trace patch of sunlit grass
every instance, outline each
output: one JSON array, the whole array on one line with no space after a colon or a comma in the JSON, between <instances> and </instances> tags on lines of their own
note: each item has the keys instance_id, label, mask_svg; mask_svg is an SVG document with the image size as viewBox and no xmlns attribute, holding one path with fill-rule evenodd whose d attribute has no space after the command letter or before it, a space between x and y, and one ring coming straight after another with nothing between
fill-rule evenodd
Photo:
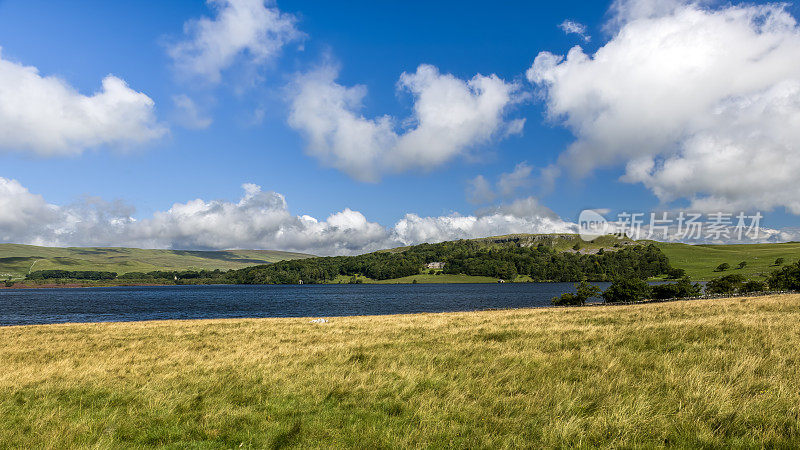
<instances>
[{"instance_id":1,"label":"patch of sunlit grass","mask_svg":"<svg viewBox=\"0 0 800 450\"><path fill-rule=\"evenodd\" d=\"M24 448L86 446L111 447L171 446L234 447L331 446L382 447L652 446L713 447L743 446L796 447L800 442L800 295L746 299L708 300L632 306L513 310L459 313L337 318L323 324L309 323L309 319L266 319L51 325L0 328L0 446Z\"/></svg>"}]
</instances>

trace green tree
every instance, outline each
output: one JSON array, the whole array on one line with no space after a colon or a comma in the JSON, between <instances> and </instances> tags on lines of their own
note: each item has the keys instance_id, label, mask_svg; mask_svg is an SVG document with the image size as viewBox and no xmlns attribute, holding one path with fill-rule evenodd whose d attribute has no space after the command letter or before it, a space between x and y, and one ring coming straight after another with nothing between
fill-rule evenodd
<instances>
[{"instance_id":1,"label":"green tree","mask_svg":"<svg viewBox=\"0 0 800 450\"><path fill-rule=\"evenodd\" d=\"M644 280L639 278L625 278L616 280L603 292L602 296L607 303L631 302L635 302L643 300L651 296L652 292L651 286Z\"/></svg>"},{"instance_id":2,"label":"green tree","mask_svg":"<svg viewBox=\"0 0 800 450\"><path fill-rule=\"evenodd\" d=\"M738 269L742 269L747 266L748 263L746 261L742 261L737 265Z\"/></svg>"},{"instance_id":3,"label":"green tree","mask_svg":"<svg viewBox=\"0 0 800 450\"><path fill-rule=\"evenodd\" d=\"M593 285L584 280L579 283L575 284L576 293L565 293L558 297L553 297L551 300L551 304L558 306L580 306L585 304L588 299L599 296L601 293L601 289Z\"/></svg>"},{"instance_id":4,"label":"green tree","mask_svg":"<svg viewBox=\"0 0 800 450\"><path fill-rule=\"evenodd\" d=\"M767 286L765 282L761 281L754 280L750 280L740 285L739 292L743 294L761 292L765 291Z\"/></svg>"},{"instance_id":5,"label":"green tree","mask_svg":"<svg viewBox=\"0 0 800 450\"><path fill-rule=\"evenodd\" d=\"M581 304L583 304L591 298L600 296L602 292L600 288L589 283L585 280L584 280L574 286L576 287L576 294L581 300Z\"/></svg>"},{"instance_id":6,"label":"green tree","mask_svg":"<svg viewBox=\"0 0 800 450\"><path fill-rule=\"evenodd\" d=\"M780 257L776 259L774 263L775 266L780 266L784 264L785 260L783 257Z\"/></svg>"},{"instance_id":7,"label":"green tree","mask_svg":"<svg viewBox=\"0 0 800 450\"><path fill-rule=\"evenodd\" d=\"M737 292L746 279L742 275L736 274L732 274L713 279L706 284L706 292L710 294L717 294L728 295Z\"/></svg>"},{"instance_id":8,"label":"green tree","mask_svg":"<svg viewBox=\"0 0 800 450\"><path fill-rule=\"evenodd\" d=\"M668 278L673 279L681 279L685 277L686 275L685 269L677 268L670 268L667 272L667 274Z\"/></svg>"},{"instance_id":9,"label":"green tree","mask_svg":"<svg viewBox=\"0 0 800 450\"><path fill-rule=\"evenodd\" d=\"M730 264L726 263L722 263L716 267L714 271L717 272L723 272L729 269L730 269Z\"/></svg>"},{"instance_id":10,"label":"green tree","mask_svg":"<svg viewBox=\"0 0 800 450\"><path fill-rule=\"evenodd\" d=\"M776 290L800 290L800 262L796 263L790 264L772 272L768 277L767 282L770 288Z\"/></svg>"},{"instance_id":11,"label":"green tree","mask_svg":"<svg viewBox=\"0 0 800 450\"><path fill-rule=\"evenodd\" d=\"M583 305L580 299L576 294L572 293L565 293L558 297L559 296L551 298L551 304L555 306L578 306Z\"/></svg>"},{"instance_id":12,"label":"green tree","mask_svg":"<svg viewBox=\"0 0 800 450\"><path fill-rule=\"evenodd\" d=\"M702 287L697 283L692 283L690 277L685 277L674 283L656 285L652 287L653 293L653 298L658 299L683 298L696 297L701 295Z\"/></svg>"}]
</instances>

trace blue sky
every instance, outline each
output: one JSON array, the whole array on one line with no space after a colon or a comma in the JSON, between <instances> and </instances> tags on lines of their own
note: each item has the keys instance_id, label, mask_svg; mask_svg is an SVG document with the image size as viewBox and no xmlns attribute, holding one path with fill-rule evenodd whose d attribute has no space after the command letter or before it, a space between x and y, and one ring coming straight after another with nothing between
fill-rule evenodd
<instances>
[{"instance_id":1,"label":"blue sky","mask_svg":"<svg viewBox=\"0 0 800 450\"><path fill-rule=\"evenodd\" d=\"M764 19L788 20L798 16L797 6L695 4L680 1L538 2L319 2L242 0L139 2L0 0L0 45L4 62L36 68L41 77L56 76L82 97L95 94L109 73L124 81L130 90L152 99L151 109L138 102L131 107L142 116L142 129L123 133L108 126L95 131L100 143L79 136L55 150L28 143L18 124L0 132L0 176L9 184L7 206L30 205L29 215L0 218L0 239L7 241L64 245L125 245L208 248L253 246L335 253L358 252L402 241L436 240L491 232L565 230L584 208L641 211L681 208L767 211L767 226L777 229L795 226L800 207L791 199L798 187L787 186L784 198L755 181L741 189L707 181L708 173L698 173L709 161L697 155L718 151L696 143L738 139L719 122L691 126L736 99L761 99L769 89L798 81L799 71L756 62L747 67L759 81L731 87L699 106L687 102L663 106L658 101L680 87L681 77L712 85L729 82L712 73L699 80L677 70L674 85L661 86L657 70L651 75L633 70L628 84L644 89L637 99L655 92L651 109L677 110L674 127L664 132L656 122L631 123L630 99L608 91L613 76L598 60L585 64L571 57L538 69L539 82L527 71L543 52L564 56L576 45L591 59L598 50L619 46L632 56L650 32L641 22L681 27L692 13L709 23L710 42L730 32L745 48L769 37L779 43L776 57L798 56L796 23L759 30ZM314 148L310 134L318 129L317 106L298 111L299 79L327 68L337 73L320 84L329 92L363 85L361 105L351 111L366 127L390 115L393 132L376 132L376 139L400 139L414 127L416 96L399 85L402 73L414 74L422 63L436 68L436 75L465 83L477 76L496 76L498 86L510 87L509 99L474 122L486 132L456 129L453 143L441 143L442 158L420 161L428 150L401 143L376 149L376 163L354 169L339 147ZM233 47L231 60L218 66L220 78L185 71L173 49L198 37L184 28L201 19L216 21L239 2L251 9L282 14L291 29L270 55L253 62L252 49ZM201 198L206 212L241 202L244 182L260 186L262 201L252 214L274 212L267 195L280 194L290 217L308 215L325 224L321 238L296 223L271 224L268 231L249 228L244 240L221 235L209 241L170 229L155 216L170 215L171 207ZM90 227L95 220L147 224L151 230L135 241L107 231L80 232L39 218L48 207ZM773 166L783 160L800 166L797 143L789 135L776 142L758 141L732 155L763 153ZM345 211L356 212L377 229L366 231L348 220L338 231L372 237L331 242L328 217ZM409 212L436 223L435 229L397 240L397 225ZM443 230L442 217L494 217L495 228ZM478 204L468 198L477 176L488 182L495 195ZM641 152L656 163L645 175L630 168L641 159L630 146L660 142ZM759 130L791 126L797 118L794 109L763 124L749 124ZM509 207L524 201L533 207L520 215L538 220L508 225ZM220 223L233 230L254 217L221 218L210 213L196 220ZM497 181L521 167L531 171L504 194ZM273 233L281 227L302 228L305 238L283 241ZM198 111L196 123L187 123L187 111L176 106L178 98L190 101ZM716 65L740 63L735 40L723 46L732 53ZM563 30L565 19L584 26L589 39ZM728 17L740 22L741 29L714 28L716 19ZM683 42L663 50L664 59L696 46ZM659 165L678 154L682 169L658 170ZM623 67L622 50L609 57L611 67ZM558 174L553 184L538 174L548 168ZM423 92L435 103L441 98L434 85ZM438 140L441 123L422 136ZM729 121L745 120L749 113L737 110ZM25 220L35 222L35 230L20 231ZM598 107L587 100L596 96L609 103ZM674 64L653 59L637 66ZM509 132L514 122L523 120L524 128ZM433 105L446 112L452 104ZM34 114L30 128L40 127ZM11 80L7 92L18 92Z\"/></svg>"}]
</instances>

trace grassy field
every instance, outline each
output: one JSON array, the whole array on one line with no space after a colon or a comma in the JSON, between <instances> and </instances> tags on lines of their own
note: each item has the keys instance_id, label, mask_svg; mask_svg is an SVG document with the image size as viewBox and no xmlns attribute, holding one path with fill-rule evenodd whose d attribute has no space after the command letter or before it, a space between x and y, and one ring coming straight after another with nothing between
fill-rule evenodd
<instances>
[{"instance_id":1,"label":"grassy field","mask_svg":"<svg viewBox=\"0 0 800 450\"><path fill-rule=\"evenodd\" d=\"M302 258L310 255L295 253L264 250L196 251L168 250L151 250L128 248L68 248L44 247L14 244L0 244L0 278L22 278L31 270L61 269L66 270L92 270L116 272L120 274L130 272L145 272L159 270L237 269L248 266L275 262L280 260Z\"/></svg>"},{"instance_id":2,"label":"grassy field","mask_svg":"<svg viewBox=\"0 0 800 450\"><path fill-rule=\"evenodd\" d=\"M281 447L544 447L800 447L800 295L770 297L696 301L612 307L559 308L371 317L331 318L329 323L315 324L306 319L261 319L53 325L0 328L0 447L35 448L94 447L246 448Z\"/></svg>"},{"instance_id":3,"label":"grassy field","mask_svg":"<svg viewBox=\"0 0 800 450\"><path fill-rule=\"evenodd\" d=\"M723 275L734 273L743 275L749 278L762 279L761 274L766 275L778 268L773 265L777 258L784 257L786 263L795 262L800 258L800 243L790 243L727 245L692 245L672 243L656 243L669 259L672 266L685 269L694 280L708 280ZM722 274L713 270L722 263L729 263L732 268ZM735 269L741 260L747 262L747 266L743 269Z\"/></svg>"}]
</instances>

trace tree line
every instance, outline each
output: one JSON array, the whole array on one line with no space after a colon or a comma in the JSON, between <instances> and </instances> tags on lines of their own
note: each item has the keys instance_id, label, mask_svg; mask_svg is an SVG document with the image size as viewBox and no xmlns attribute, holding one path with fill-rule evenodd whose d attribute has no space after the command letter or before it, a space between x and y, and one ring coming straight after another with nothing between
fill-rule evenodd
<instances>
[{"instance_id":1,"label":"tree line","mask_svg":"<svg viewBox=\"0 0 800 450\"><path fill-rule=\"evenodd\" d=\"M226 283L230 282L226 277L227 273L218 269L214 270L208 270L162 271L140 272L129 272L121 275L115 272L105 271L78 271L56 270L44 270L34 271L27 275L25 279L32 280L57 280L98 281L117 280L143 282L188 281L187 280Z\"/></svg>"},{"instance_id":2,"label":"tree line","mask_svg":"<svg viewBox=\"0 0 800 450\"><path fill-rule=\"evenodd\" d=\"M40 270L32 272L26 276L27 279L32 280L70 279L81 280L111 280L116 279L118 275L116 272L100 271L78 271L56 270Z\"/></svg>"},{"instance_id":3,"label":"tree line","mask_svg":"<svg viewBox=\"0 0 800 450\"><path fill-rule=\"evenodd\" d=\"M664 274L671 268L667 257L654 245L631 245L618 250L586 254L560 252L548 246L520 247L512 243L490 247L483 246L472 241L463 240L436 244L422 244L396 252L384 251L355 256L321 257L278 262L273 264L249 267L228 272L228 278L237 284L276 284L323 283L333 281L340 277L365 277L377 280L393 279L420 274L428 263L444 262L443 273L491 277L512 280L519 276L527 276L533 281L576 281L584 279L591 281L608 281L620 278L647 278Z\"/></svg>"},{"instance_id":4,"label":"tree line","mask_svg":"<svg viewBox=\"0 0 800 450\"><path fill-rule=\"evenodd\" d=\"M559 306L577 306L585 304L590 298L601 298L608 303L635 302L647 299L661 300L665 299L698 297L704 292L699 283L693 283L689 277L684 276L676 282L657 285L651 285L643 278L621 278L613 281L610 287L601 292L599 288L590 284L585 280L575 286L576 293L566 293L552 299L551 304ZM752 294L769 290L776 291L800 291L800 261L773 271L765 281L748 279L739 274L731 274L712 279L705 285L705 294L716 295ZM782 265L784 261L783 257L777 259L775 265ZM668 271L668 274L676 272Z\"/></svg>"}]
</instances>

